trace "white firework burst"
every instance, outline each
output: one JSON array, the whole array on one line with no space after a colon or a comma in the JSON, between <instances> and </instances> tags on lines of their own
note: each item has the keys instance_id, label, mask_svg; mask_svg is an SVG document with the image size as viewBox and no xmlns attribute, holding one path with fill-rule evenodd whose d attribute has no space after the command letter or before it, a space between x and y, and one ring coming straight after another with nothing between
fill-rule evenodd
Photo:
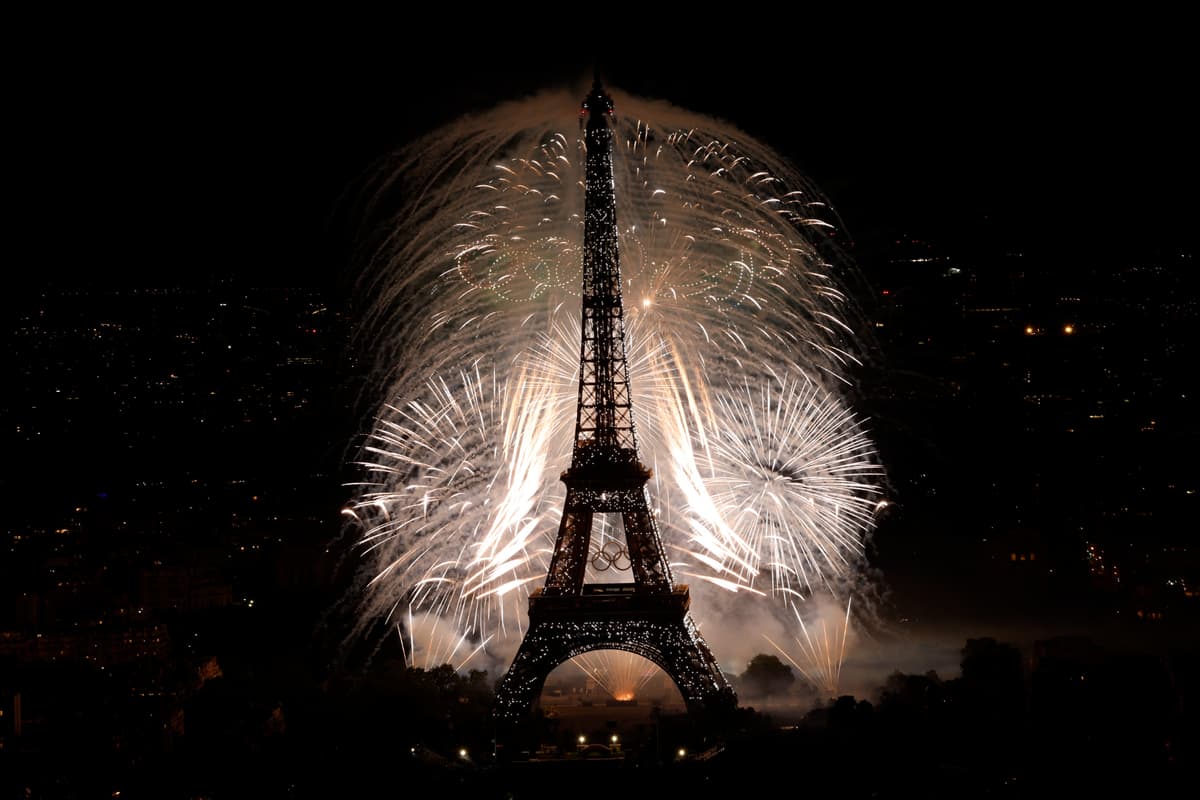
<instances>
[{"instance_id":1,"label":"white firework burst","mask_svg":"<svg viewBox=\"0 0 1200 800\"><path fill-rule=\"evenodd\" d=\"M406 201L378 244L364 291L374 300L371 322L387 397L363 453L365 479L348 511L362 526L365 614L407 627L408 614L433 615L444 622L444 640L462 639L455 654L519 641L527 593L544 577L565 494L557 478L570 459L577 392L583 197L581 144L573 133L575 102L562 93L547 94L456 123L415 145L375 186L382 202L403 184ZM614 158L623 292L628 323L630 373L642 458L656 470L651 489L664 538L682 560L677 569L757 603L771 597L795 601L815 588L846 582L861 560L881 476L867 436L836 393L856 361L836 264L826 259L832 217L815 190L767 147L706 118L670 106L615 94L623 115L617 123ZM619 534L601 528L593 547Z\"/></svg>"}]
</instances>

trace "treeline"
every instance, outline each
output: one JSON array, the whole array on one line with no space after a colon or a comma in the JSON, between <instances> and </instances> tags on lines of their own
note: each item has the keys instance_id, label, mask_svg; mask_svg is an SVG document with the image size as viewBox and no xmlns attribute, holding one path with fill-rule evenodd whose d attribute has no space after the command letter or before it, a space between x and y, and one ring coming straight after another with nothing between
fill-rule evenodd
<instances>
[{"instance_id":1,"label":"treeline","mask_svg":"<svg viewBox=\"0 0 1200 800\"><path fill-rule=\"evenodd\" d=\"M1035 796L1052 791L1107 796L1118 787L1145 792L1195 786L1199 730L1196 705L1197 653L1179 651L1167 657L1107 652L1085 639L1062 639L1039 643L1029 660L1014 646L988 638L968 640L961 653L961 676L945 680L935 673L891 675L869 700L843 696L811 712L794 729L736 738L716 779L753 767L780 773L801 770L809 783L837 787L851 796L903 796L908 790L922 796Z\"/></svg>"}]
</instances>

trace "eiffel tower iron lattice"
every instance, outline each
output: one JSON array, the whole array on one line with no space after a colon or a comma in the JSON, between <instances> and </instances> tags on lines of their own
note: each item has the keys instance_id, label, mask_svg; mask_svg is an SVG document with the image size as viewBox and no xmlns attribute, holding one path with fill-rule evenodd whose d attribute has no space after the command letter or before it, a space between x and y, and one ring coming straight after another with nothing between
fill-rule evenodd
<instances>
[{"instance_id":1,"label":"eiffel tower iron lattice","mask_svg":"<svg viewBox=\"0 0 1200 800\"><path fill-rule=\"evenodd\" d=\"M581 109L586 152L581 351L576 428L571 467L560 476L567 488L562 519L544 587L531 593L529 600L529 627L511 666L496 688L496 719L503 725L515 725L528 715L550 672L568 659L591 651L609 649L631 652L652 661L674 680L690 711L725 712L737 703L734 693L689 614L689 587L674 584L645 487L652 473L639 461L626 357L617 234L611 126L612 102L597 78ZM633 583L585 583L595 514L620 514Z\"/></svg>"}]
</instances>

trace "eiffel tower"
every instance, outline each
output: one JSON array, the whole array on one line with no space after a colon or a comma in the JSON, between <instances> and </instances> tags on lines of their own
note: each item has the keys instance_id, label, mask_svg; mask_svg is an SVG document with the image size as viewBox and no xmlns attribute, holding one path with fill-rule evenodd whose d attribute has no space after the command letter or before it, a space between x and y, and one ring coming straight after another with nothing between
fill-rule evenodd
<instances>
[{"instance_id":1,"label":"eiffel tower","mask_svg":"<svg viewBox=\"0 0 1200 800\"><path fill-rule=\"evenodd\" d=\"M734 708L736 696L689 615L689 587L674 584L645 488L651 471L639 461L626 360L612 160L612 101L597 78L581 109L581 124L586 116L585 226L584 230L581 355L576 429L571 465L560 477L567 487L565 506L545 585L529 595L529 628L510 668L496 688L496 720L502 726L514 726L526 718L550 671L572 657L595 650L612 649L630 652L652 661L674 680L691 712L719 713ZM594 514L620 513L633 583L585 583Z\"/></svg>"}]
</instances>

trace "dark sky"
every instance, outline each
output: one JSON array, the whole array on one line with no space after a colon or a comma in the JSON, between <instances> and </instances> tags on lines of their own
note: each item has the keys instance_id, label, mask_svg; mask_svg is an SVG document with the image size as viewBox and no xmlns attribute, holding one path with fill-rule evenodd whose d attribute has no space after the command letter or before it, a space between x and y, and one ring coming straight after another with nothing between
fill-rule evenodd
<instances>
[{"instance_id":1,"label":"dark sky","mask_svg":"<svg viewBox=\"0 0 1200 800\"><path fill-rule=\"evenodd\" d=\"M510 33L390 27L364 19L359 32L326 30L312 20L302 36L267 28L234 35L226 27L178 27L148 39L105 19L102 36L81 23L71 30L34 31L28 59L10 74L9 124L17 133L10 154L17 254L10 267L17 289L78 282L172 284L230 272L265 281L337 282L344 241L328 233L340 195L374 160L411 137L459 114L550 85L581 83L590 71L593 48L575 46L574 36L549 26L525 47ZM1019 231L1021 241L1060 252L1096 252L1188 244L1196 215L1195 94L1183 25L1177 20L1021 19L880 26L870 37L842 25L817 24L785 34L713 22L708 31L673 31L659 40L641 29L606 48L603 67L613 85L725 118L783 151L829 195L856 241L904 230L923 236L951 232L985 215Z\"/></svg>"}]
</instances>

